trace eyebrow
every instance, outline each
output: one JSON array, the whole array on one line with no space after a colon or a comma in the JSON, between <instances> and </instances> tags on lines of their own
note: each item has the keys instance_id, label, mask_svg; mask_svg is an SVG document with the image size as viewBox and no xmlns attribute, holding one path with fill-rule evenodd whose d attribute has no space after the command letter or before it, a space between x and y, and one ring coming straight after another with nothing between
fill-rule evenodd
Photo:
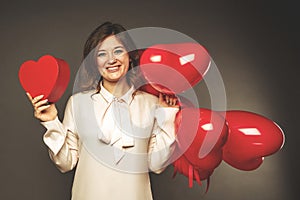
<instances>
[{"instance_id":1,"label":"eyebrow","mask_svg":"<svg viewBox=\"0 0 300 200\"><path fill-rule=\"evenodd\" d=\"M126 47L119 45L121 46L117 46L112 49L114 50L120 48L126 49L124 48ZM98 49L97 53L98 52L103 51L107 51L103 49Z\"/></svg>"}]
</instances>

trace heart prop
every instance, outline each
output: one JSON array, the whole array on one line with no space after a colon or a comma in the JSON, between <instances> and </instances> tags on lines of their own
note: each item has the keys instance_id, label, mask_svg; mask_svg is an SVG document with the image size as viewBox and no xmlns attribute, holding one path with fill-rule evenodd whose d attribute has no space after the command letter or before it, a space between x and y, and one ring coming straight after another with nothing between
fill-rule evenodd
<instances>
[{"instance_id":1,"label":"heart prop","mask_svg":"<svg viewBox=\"0 0 300 200\"><path fill-rule=\"evenodd\" d=\"M205 48L199 44L195 43L180 43L176 44L160 44L152 46L148 48L142 53L140 61L140 68L146 79L154 88L160 92L170 94L178 94L192 87L198 83L203 77L208 70L210 65L211 60L209 55Z\"/></svg>"},{"instance_id":2,"label":"heart prop","mask_svg":"<svg viewBox=\"0 0 300 200\"><path fill-rule=\"evenodd\" d=\"M41 56L37 62L32 60L26 61L22 64L19 70L19 79L23 89L27 92L33 97L40 95L44 95L43 99L48 99L49 102L54 102L58 101L65 91L67 87L68 83L70 79L70 71L68 63L62 59L56 58L50 55Z\"/></svg>"}]
</instances>

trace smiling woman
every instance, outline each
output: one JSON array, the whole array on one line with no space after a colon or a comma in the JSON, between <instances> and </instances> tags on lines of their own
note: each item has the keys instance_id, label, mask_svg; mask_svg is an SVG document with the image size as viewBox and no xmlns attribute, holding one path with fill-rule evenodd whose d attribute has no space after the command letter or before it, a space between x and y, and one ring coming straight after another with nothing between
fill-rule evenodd
<instances>
[{"instance_id":1,"label":"smiling woman","mask_svg":"<svg viewBox=\"0 0 300 200\"><path fill-rule=\"evenodd\" d=\"M28 94L34 108L35 116L47 129L44 138L44 142L48 146L50 157L62 173L73 169L77 166L73 184L72 195L72 200L85 199L91 200L102 199L117 200L121 199L140 200L152 200L150 181L148 171L159 173L163 171L168 160L174 151L175 139L174 122L178 107L176 98L161 94L157 97L139 90L135 86L136 80L144 78L134 69L138 62L137 52L127 50L134 45L127 34L117 35L126 30L120 25L107 22L95 29L89 37L85 45L82 73L86 82L81 83L80 91L70 97L66 107L63 123L57 118L57 110L54 104L48 104L47 99L42 101L42 96L32 97ZM98 157L91 153L86 145L88 143L94 143L100 150L100 156ZM89 112L89 108L94 108ZM103 160L102 157L108 158Z\"/></svg>"}]
</instances>

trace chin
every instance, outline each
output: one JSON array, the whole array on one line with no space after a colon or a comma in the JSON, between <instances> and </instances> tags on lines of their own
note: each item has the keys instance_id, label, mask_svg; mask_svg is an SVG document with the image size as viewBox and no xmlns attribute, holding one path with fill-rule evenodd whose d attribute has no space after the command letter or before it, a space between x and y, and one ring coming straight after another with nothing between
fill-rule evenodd
<instances>
[{"instance_id":1,"label":"chin","mask_svg":"<svg viewBox=\"0 0 300 200\"><path fill-rule=\"evenodd\" d=\"M126 77L124 76L120 76L116 77L111 77L108 79L106 79L110 82L117 82L123 79L124 78Z\"/></svg>"}]
</instances>

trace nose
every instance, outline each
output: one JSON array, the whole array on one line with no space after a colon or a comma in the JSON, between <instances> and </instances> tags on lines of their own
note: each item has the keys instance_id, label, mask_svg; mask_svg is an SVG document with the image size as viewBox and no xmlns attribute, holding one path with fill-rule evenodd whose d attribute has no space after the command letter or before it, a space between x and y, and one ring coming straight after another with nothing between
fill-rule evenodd
<instances>
[{"instance_id":1,"label":"nose","mask_svg":"<svg viewBox=\"0 0 300 200\"><path fill-rule=\"evenodd\" d=\"M112 64L116 62L116 59L114 55L110 54L108 62L110 64Z\"/></svg>"}]
</instances>

